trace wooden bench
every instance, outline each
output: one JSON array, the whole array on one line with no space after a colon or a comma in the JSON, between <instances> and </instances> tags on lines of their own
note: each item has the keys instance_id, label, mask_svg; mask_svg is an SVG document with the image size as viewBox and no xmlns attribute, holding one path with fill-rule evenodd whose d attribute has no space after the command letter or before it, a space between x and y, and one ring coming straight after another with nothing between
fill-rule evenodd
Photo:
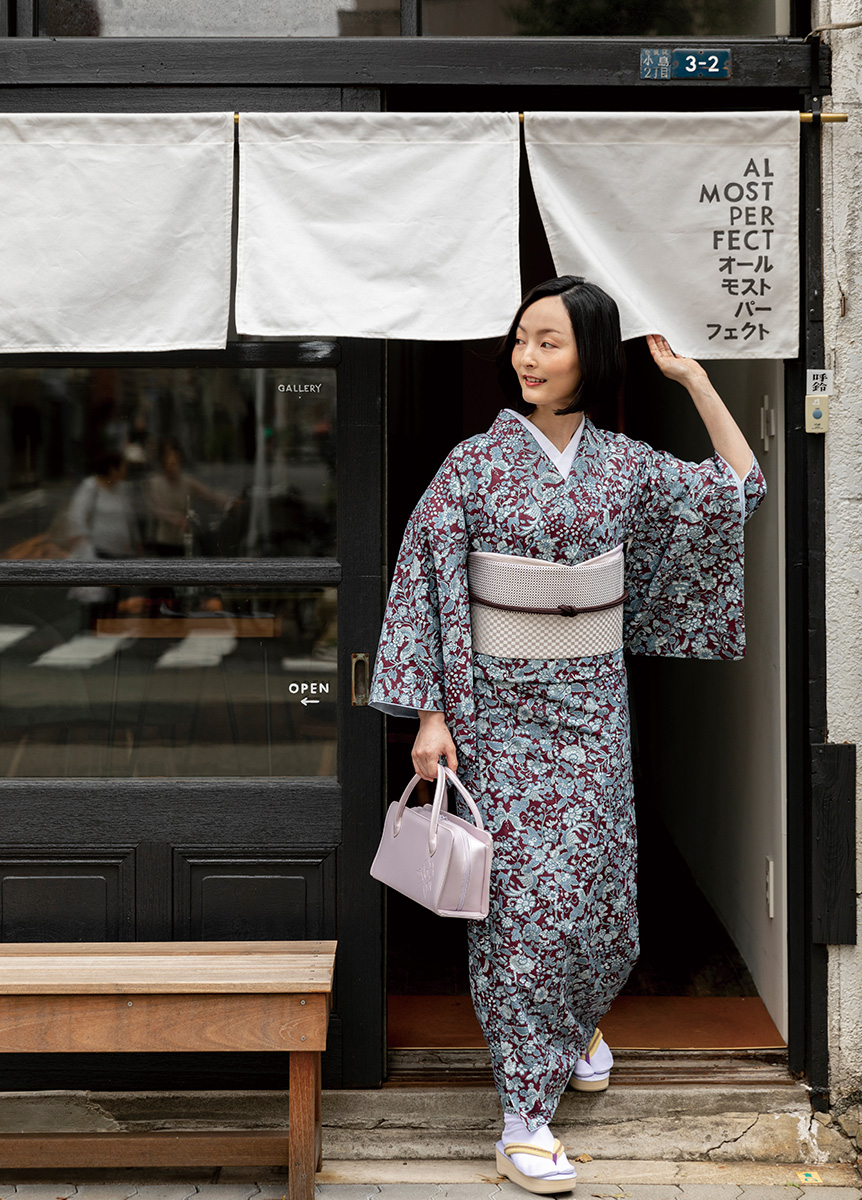
<instances>
[{"instance_id":1,"label":"wooden bench","mask_svg":"<svg viewBox=\"0 0 862 1200\"><path fill-rule=\"evenodd\" d=\"M285 1051L289 1053L288 1135L175 1133L7 1134L0 1136L0 1168L45 1167L260 1165L287 1161L291 1200L312 1200L315 1170L321 1166L320 1053L325 1049L336 946L335 942L211 942L0 944L0 1053Z\"/></svg>"}]
</instances>

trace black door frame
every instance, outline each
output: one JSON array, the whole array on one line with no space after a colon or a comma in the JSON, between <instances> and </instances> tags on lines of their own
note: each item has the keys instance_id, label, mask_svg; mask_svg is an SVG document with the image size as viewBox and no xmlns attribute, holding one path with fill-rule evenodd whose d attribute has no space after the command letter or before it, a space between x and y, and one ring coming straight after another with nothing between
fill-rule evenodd
<instances>
[{"instance_id":1,"label":"black door frame","mask_svg":"<svg viewBox=\"0 0 862 1200\"><path fill-rule=\"evenodd\" d=\"M399 39L109 39L0 38L0 108L4 111L208 111L335 107L329 89L340 89L343 108L374 110L384 106L387 88L419 88L437 110L454 94L475 108L494 92L514 97L519 89L542 92L551 107L641 107L647 109L813 107L830 88L828 47L798 38L703 38L698 45L733 48L733 77L725 81L644 81L639 78L639 50L646 46L667 45L670 39L435 39L412 36ZM814 812L822 801L813 778L811 745L825 742L825 545L823 441L804 432L804 368L822 364L819 125L804 129L801 187L804 302L800 359L788 365L786 407L788 750L788 877L805 881L803 889L789 889L790 1019L789 1060L792 1069L807 1074L817 1104L825 1104L828 1092L826 946L815 940L811 902ZM369 611L380 611L382 552L375 561L365 541ZM352 1048L358 1056L356 1080L380 1068L384 1035L380 1025L378 1049ZM341 947L343 975L349 954L356 953L357 991L361 991L366 955ZM378 526L367 520L361 527L378 545ZM373 840L366 829L345 828L345 835ZM362 631L369 648L376 632L367 620ZM408 19L415 9L414 0L404 0ZM417 20L404 33L419 33Z\"/></svg>"}]
</instances>

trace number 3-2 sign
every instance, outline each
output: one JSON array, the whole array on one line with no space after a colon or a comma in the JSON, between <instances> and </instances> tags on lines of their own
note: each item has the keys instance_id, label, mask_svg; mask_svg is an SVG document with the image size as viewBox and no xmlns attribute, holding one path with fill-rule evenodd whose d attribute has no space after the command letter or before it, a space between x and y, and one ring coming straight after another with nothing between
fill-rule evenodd
<instances>
[{"instance_id":1,"label":"number 3-2 sign","mask_svg":"<svg viewBox=\"0 0 862 1200\"><path fill-rule=\"evenodd\" d=\"M670 77L676 79L684 78L727 79L731 77L731 49L710 49L676 49L672 50Z\"/></svg>"}]
</instances>

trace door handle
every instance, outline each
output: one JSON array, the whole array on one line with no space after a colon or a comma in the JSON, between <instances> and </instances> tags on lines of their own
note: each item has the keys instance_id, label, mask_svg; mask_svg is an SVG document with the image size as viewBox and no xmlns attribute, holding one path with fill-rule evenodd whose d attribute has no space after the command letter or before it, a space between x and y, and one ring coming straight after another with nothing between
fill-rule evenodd
<instances>
[{"instance_id":1,"label":"door handle","mask_svg":"<svg viewBox=\"0 0 862 1200\"><path fill-rule=\"evenodd\" d=\"M352 653L351 658L351 706L367 706L369 702L369 655L365 653Z\"/></svg>"}]
</instances>

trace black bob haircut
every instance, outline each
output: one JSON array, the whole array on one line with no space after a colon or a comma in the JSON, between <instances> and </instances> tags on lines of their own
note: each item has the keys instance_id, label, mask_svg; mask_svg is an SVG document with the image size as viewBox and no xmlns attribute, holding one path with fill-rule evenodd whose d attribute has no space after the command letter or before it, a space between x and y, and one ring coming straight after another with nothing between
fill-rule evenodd
<instances>
[{"instance_id":1,"label":"black bob haircut","mask_svg":"<svg viewBox=\"0 0 862 1200\"><path fill-rule=\"evenodd\" d=\"M517 330L524 312L531 304L546 297L559 296L567 310L576 344L581 368L581 380L572 403L567 407L556 411L557 415L594 410L616 403L623 385L625 365L617 303L599 287L578 276L567 275L543 282L532 289L524 298L516 313L509 331L499 346L496 357L500 384L512 408L528 416L536 407L523 399L511 361Z\"/></svg>"}]
</instances>

